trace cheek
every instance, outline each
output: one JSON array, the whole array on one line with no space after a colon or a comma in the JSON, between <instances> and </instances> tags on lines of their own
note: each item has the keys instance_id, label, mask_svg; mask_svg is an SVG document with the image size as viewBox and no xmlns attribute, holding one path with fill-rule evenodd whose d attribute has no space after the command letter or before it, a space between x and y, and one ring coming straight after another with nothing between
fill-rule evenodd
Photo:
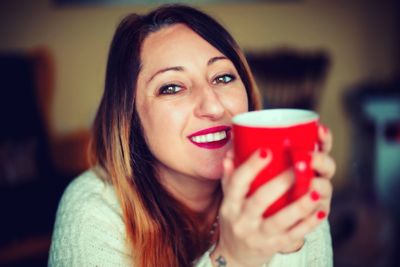
<instances>
[{"instance_id":1,"label":"cheek","mask_svg":"<svg viewBox=\"0 0 400 267\"><path fill-rule=\"evenodd\" d=\"M169 113L160 113L155 109L151 109L153 110L148 110L141 115L141 121L145 138L147 143L152 147L152 143L159 142L168 131L166 131L168 128L171 129L168 125L167 121L169 121L171 127L171 121L169 117ZM161 117L160 114L164 114Z\"/></svg>"},{"instance_id":2,"label":"cheek","mask_svg":"<svg viewBox=\"0 0 400 267\"><path fill-rule=\"evenodd\" d=\"M156 133L155 129L156 129L155 125L157 125L158 121L157 116L153 116L158 114L154 111L155 110L149 107L152 105L150 105L144 101L138 101L137 110L141 123L144 137L150 149L151 150L152 150L152 146L151 141L156 137L155 133Z\"/></svg>"},{"instance_id":3,"label":"cheek","mask_svg":"<svg viewBox=\"0 0 400 267\"><path fill-rule=\"evenodd\" d=\"M244 89L239 89L228 91L225 95L220 98L223 99L224 105L230 112L233 116L234 115L248 111L248 98L245 89L243 88Z\"/></svg>"},{"instance_id":4,"label":"cheek","mask_svg":"<svg viewBox=\"0 0 400 267\"><path fill-rule=\"evenodd\" d=\"M182 129L185 121L184 112L175 105L168 105L159 103L156 105L147 105L148 108L144 108L139 114L141 120L145 138L148 145L151 151L157 156L158 152L163 149L170 144L178 139L181 134Z\"/></svg>"}]
</instances>

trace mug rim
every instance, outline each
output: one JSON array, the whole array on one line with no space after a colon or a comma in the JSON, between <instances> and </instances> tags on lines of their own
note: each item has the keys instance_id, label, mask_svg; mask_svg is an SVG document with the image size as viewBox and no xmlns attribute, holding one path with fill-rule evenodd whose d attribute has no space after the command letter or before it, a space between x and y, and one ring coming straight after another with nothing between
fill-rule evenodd
<instances>
[{"instance_id":1,"label":"mug rim","mask_svg":"<svg viewBox=\"0 0 400 267\"><path fill-rule=\"evenodd\" d=\"M256 128L261 127L270 127L275 128L290 127L305 124L319 120L319 115L315 112L311 110L301 109L279 108L273 109L266 109L247 112L236 115L232 118L232 123L235 125L247 127L252 127ZM292 114L296 114L300 116L292 119L279 122L277 122L277 117L275 117L269 122L265 120L265 117L255 116L255 114L261 114L263 115L267 113L271 116L275 115L276 116L284 114L285 115ZM251 119L253 121L248 121Z\"/></svg>"}]
</instances>

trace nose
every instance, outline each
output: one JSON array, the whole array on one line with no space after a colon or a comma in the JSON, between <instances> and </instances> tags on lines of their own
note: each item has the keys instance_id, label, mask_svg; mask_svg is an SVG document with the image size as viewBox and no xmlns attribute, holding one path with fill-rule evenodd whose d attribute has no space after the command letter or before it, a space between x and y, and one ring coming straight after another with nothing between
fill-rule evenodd
<instances>
[{"instance_id":1,"label":"nose","mask_svg":"<svg viewBox=\"0 0 400 267\"><path fill-rule=\"evenodd\" d=\"M220 96L215 92L213 88L208 87L204 87L200 89L198 94L196 94L196 104L194 112L197 117L202 118L206 118L212 120L217 120L224 116L225 108L221 101Z\"/></svg>"}]
</instances>

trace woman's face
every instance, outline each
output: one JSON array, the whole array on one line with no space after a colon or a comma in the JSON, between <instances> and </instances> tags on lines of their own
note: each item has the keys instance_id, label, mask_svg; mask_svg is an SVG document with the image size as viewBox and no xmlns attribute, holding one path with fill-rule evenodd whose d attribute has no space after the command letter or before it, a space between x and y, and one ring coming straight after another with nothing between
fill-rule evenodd
<instances>
[{"instance_id":1,"label":"woman's face","mask_svg":"<svg viewBox=\"0 0 400 267\"><path fill-rule=\"evenodd\" d=\"M158 161L157 166L161 176L176 177L180 175L204 179L219 179L222 174L222 159L231 145L231 119L234 115L247 111L248 101L244 85L231 61L215 48L185 25L177 24L162 29L149 35L142 44L141 55L142 68L138 76L136 98L136 108L142 123L145 139L151 151Z\"/></svg>"}]
</instances>

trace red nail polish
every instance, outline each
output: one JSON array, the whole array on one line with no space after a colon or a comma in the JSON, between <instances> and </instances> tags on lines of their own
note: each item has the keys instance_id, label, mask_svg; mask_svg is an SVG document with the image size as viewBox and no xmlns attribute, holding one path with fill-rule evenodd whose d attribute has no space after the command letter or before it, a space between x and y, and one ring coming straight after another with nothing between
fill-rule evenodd
<instances>
[{"instance_id":1,"label":"red nail polish","mask_svg":"<svg viewBox=\"0 0 400 267\"><path fill-rule=\"evenodd\" d=\"M261 148L259 154L260 157L262 158L266 158L268 156L268 152L267 149L263 148Z\"/></svg>"},{"instance_id":2,"label":"red nail polish","mask_svg":"<svg viewBox=\"0 0 400 267\"><path fill-rule=\"evenodd\" d=\"M321 125L322 129L325 134L328 133L329 129L329 128L324 125Z\"/></svg>"},{"instance_id":3,"label":"red nail polish","mask_svg":"<svg viewBox=\"0 0 400 267\"><path fill-rule=\"evenodd\" d=\"M326 217L326 213L324 211L321 211L317 212L317 218L321 220L325 218Z\"/></svg>"},{"instance_id":4,"label":"red nail polish","mask_svg":"<svg viewBox=\"0 0 400 267\"><path fill-rule=\"evenodd\" d=\"M313 190L310 194L310 198L314 201L318 201L320 199L320 195L317 191Z\"/></svg>"}]
</instances>

